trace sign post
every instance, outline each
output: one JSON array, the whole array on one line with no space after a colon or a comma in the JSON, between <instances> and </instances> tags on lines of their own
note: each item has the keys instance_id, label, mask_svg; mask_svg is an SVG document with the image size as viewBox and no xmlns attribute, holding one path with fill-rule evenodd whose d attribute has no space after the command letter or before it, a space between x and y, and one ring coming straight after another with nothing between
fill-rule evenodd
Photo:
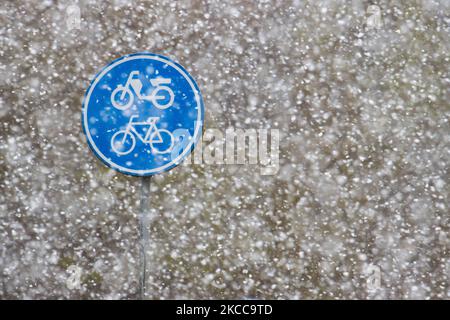
<instances>
[{"instance_id":1,"label":"sign post","mask_svg":"<svg viewBox=\"0 0 450 320\"><path fill-rule=\"evenodd\" d=\"M149 207L151 176L174 168L193 151L202 133L204 114L204 107L201 94L195 81L183 67L167 57L150 53L136 53L119 58L106 66L95 76L85 94L82 111L82 125L90 149L105 165L126 175L141 177L141 185L139 222L141 255L140 278L140 287L141 298L145 298L146 274L146 245L148 241L148 216L147 211Z\"/></svg>"}]
</instances>

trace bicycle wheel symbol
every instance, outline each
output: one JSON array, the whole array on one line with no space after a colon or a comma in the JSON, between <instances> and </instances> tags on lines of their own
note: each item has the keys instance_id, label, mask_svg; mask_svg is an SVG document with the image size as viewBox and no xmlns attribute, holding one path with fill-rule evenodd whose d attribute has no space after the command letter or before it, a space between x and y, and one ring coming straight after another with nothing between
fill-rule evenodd
<instances>
[{"instance_id":1,"label":"bicycle wheel symbol","mask_svg":"<svg viewBox=\"0 0 450 320\"><path fill-rule=\"evenodd\" d=\"M169 153L172 151L174 144L174 138L173 134L169 131L165 129L158 129L151 134L149 141L149 143L151 147L153 152L159 154L164 154ZM165 145L169 145L164 149L160 149L154 146L154 144Z\"/></svg>"}]
</instances>

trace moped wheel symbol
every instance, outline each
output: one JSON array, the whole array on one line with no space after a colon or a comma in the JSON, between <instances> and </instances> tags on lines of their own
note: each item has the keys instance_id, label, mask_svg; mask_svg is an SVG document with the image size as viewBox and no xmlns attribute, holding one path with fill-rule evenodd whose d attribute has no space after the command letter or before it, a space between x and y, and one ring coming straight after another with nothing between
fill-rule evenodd
<instances>
[{"instance_id":1,"label":"moped wheel symbol","mask_svg":"<svg viewBox=\"0 0 450 320\"><path fill-rule=\"evenodd\" d=\"M116 132L113 136L111 140L111 147L113 151L119 155L124 155L128 154L134 150L136 143L136 139L132 133L125 130L121 130L121 131Z\"/></svg>"},{"instance_id":2,"label":"moped wheel symbol","mask_svg":"<svg viewBox=\"0 0 450 320\"><path fill-rule=\"evenodd\" d=\"M156 88L152 94L152 98L151 99L155 107L162 110L166 109L172 106L174 101L174 94L172 90L169 87L165 86L160 86ZM165 103L160 103L166 100L169 100ZM169 99L166 98L168 97Z\"/></svg>"},{"instance_id":3,"label":"moped wheel symbol","mask_svg":"<svg viewBox=\"0 0 450 320\"><path fill-rule=\"evenodd\" d=\"M131 107L132 104L134 100L134 97L132 91L127 87L125 87L121 85L120 85L115 89L114 89L111 95L111 102L114 107L120 110L125 110Z\"/></svg>"}]
</instances>

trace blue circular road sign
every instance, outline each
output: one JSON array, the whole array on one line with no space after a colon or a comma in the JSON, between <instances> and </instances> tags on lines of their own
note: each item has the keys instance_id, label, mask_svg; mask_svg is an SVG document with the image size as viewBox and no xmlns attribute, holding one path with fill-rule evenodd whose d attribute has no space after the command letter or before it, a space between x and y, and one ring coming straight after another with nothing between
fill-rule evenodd
<instances>
[{"instance_id":1,"label":"blue circular road sign","mask_svg":"<svg viewBox=\"0 0 450 320\"><path fill-rule=\"evenodd\" d=\"M112 62L101 70L92 81L84 97L82 113L82 122L89 146L98 158L112 168L126 174L138 176L146 176L164 172L176 166L192 152L202 133L204 114L204 107L201 94L195 81L183 67L166 57L149 53L138 53L122 57Z\"/></svg>"}]
</instances>

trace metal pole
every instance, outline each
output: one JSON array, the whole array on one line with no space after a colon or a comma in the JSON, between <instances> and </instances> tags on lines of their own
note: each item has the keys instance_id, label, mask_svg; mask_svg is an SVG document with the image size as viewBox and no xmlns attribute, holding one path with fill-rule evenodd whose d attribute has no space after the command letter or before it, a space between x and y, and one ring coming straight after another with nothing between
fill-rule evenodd
<instances>
[{"instance_id":1,"label":"metal pole","mask_svg":"<svg viewBox=\"0 0 450 320\"><path fill-rule=\"evenodd\" d=\"M148 241L149 236L148 227L148 214L150 199L151 175L146 177L142 177L141 182L140 209L139 219L140 241L140 298L145 300L146 290L146 278L147 280L146 271L147 266L146 261L146 248Z\"/></svg>"}]
</instances>

